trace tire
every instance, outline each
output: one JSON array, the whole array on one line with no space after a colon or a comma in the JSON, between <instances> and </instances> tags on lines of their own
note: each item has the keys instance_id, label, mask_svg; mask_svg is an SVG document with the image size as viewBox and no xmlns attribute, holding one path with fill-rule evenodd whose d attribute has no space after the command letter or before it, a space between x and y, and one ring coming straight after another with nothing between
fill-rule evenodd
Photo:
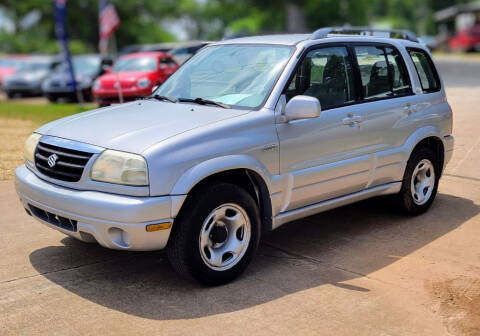
<instances>
[{"instance_id":1,"label":"tire","mask_svg":"<svg viewBox=\"0 0 480 336\"><path fill-rule=\"evenodd\" d=\"M47 94L46 96L48 101L51 103L57 103L58 101L58 97L56 95L52 94Z\"/></svg>"},{"instance_id":2,"label":"tire","mask_svg":"<svg viewBox=\"0 0 480 336\"><path fill-rule=\"evenodd\" d=\"M432 204L436 196L437 192L440 175L440 171L437 157L433 151L426 147L420 147L413 152L408 160L402 183L401 191L394 198L401 211L411 216L419 215L427 211Z\"/></svg>"},{"instance_id":3,"label":"tire","mask_svg":"<svg viewBox=\"0 0 480 336\"><path fill-rule=\"evenodd\" d=\"M258 207L250 194L240 187L227 183L218 183L211 185L206 185L193 192L187 199L180 213L175 220L167 248L167 256L171 265L180 276L188 279L192 279L207 285L220 285L231 281L239 276L247 267L255 255L260 239L260 219ZM230 248L236 249L237 253L230 253Z\"/></svg>"},{"instance_id":4,"label":"tire","mask_svg":"<svg viewBox=\"0 0 480 336\"><path fill-rule=\"evenodd\" d=\"M10 91L8 91L6 92L7 98L8 99L13 99L15 97L15 93Z\"/></svg>"}]
</instances>

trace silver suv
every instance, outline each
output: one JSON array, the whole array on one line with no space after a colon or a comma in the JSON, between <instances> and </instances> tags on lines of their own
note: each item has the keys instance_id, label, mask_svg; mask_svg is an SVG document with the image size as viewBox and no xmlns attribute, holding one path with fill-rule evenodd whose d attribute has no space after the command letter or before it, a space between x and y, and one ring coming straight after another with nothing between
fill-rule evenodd
<instances>
[{"instance_id":1,"label":"silver suv","mask_svg":"<svg viewBox=\"0 0 480 336\"><path fill-rule=\"evenodd\" d=\"M204 48L186 63L147 99L70 116L40 127L26 142L25 164L16 170L16 189L28 214L50 227L80 240L98 243L107 248L126 250L156 250L166 248L171 265L180 274L208 284L225 283L237 277L252 260L262 234L293 220L375 196L391 194L404 212L415 216L425 212L434 200L442 171L453 154L452 111L447 102L443 86L428 50L407 35L402 38L338 35L331 29L322 29L310 35L284 35L243 38L215 43Z\"/></svg>"}]
</instances>

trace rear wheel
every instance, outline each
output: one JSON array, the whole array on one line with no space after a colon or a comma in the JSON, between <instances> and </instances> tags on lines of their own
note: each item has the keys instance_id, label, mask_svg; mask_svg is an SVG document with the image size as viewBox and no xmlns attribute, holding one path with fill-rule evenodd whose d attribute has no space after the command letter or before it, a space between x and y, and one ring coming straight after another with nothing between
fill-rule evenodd
<instances>
[{"instance_id":1,"label":"rear wheel","mask_svg":"<svg viewBox=\"0 0 480 336\"><path fill-rule=\"evenodd\" d=\"M167 254L172 267L181 275L209 285L218 285L231 281L240 275L246 268L252 259L256 251L260 236L260 222L258 210L255 202L250 194L238 186L226 183L219 183L197 189L187 200L181 212L175 221L167 249Z\"/></svg>"},{"instance_id":2,"label":"rear wheel","mask_svg":"<svg viewBox=\"0 0 480 336\"><path fill-rule=\"evenodd\" d=\"M407 164L400 193L397 195L396 199L399 204L401 209L408 214L415 215L421 214L428 210L436 196L440 174L439 167L435 153L431 149L424 147L420 147L413 152Z\"/></svg>"},{"instance_id":3,"label":"rear wheel","mask_svg":"<svg viewBox=\"0 0 480 336\"><path fill-rule=\"evenodd\" d=\"M59 99L57 95L53 94L47 94L46 96L48 101L52 103L56 103L58 100Z\"/></svg>"}]
</instances>

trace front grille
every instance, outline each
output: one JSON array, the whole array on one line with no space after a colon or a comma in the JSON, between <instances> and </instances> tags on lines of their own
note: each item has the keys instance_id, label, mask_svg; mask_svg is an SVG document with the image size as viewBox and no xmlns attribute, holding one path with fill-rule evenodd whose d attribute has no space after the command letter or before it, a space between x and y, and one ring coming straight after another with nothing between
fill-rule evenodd
<instances>
[{"instance_id":1,"label":"front grille","mask_svg":"<svg viewBox=\"0 0 480 336\"><path fill-rule=\"evenodd\" d=\"M92 156L93 153L84 152L56 146L40 142L37 146L35 154L35 165L39 172L49 177L63 181L74 182L79 182L86 164ZM56 164L52 167L49 166L48 161L49 157L55 153L57 157Z\"/></svg>"},{"instance_id":2,"label":"front grille","mask_svg":"<svg viewBox=\"0 0 480 336\"><path fill-rule=\"evenodd\" d=\"M77 221L48 212L29 204L30 212L36 217L44 221L56 226L73 232L77 232Z\"/></svg>"}]
</instances>

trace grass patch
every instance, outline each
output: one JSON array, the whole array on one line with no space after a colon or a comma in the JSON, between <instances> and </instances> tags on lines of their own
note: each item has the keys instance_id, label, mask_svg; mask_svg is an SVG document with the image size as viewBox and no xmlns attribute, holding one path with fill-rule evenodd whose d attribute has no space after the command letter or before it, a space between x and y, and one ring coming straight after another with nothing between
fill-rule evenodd
<instances>
[{"instance_id":1,"label":"grass patch","mask_svg":"<svg viewBox=\"0 0 480 336\"><path fill-rule=\"evenodd\" d=\"M36 129L43 124L64 117L77 113L86 111L95 108L94 104L85 105L67 104L35 105L26 103L6 102L0 101L0 181L13 179L15 168L23 163L23 148L26 138Z\"/></svg>"},{"instance_id":2,"label":"grass patch","mask_svg":"<svg viewBox=\"0 0 480 336\"><path fill-rule=\"evenodd\" d=\"M40 105L26 104L11 102L0 102L0 118L13 119L18 119L31 121L35 125L39 126L46 123L63 117L93 109L96 106L92 104L87 105L71 104L60 104Z\"/></svg>"}]
</instances>

